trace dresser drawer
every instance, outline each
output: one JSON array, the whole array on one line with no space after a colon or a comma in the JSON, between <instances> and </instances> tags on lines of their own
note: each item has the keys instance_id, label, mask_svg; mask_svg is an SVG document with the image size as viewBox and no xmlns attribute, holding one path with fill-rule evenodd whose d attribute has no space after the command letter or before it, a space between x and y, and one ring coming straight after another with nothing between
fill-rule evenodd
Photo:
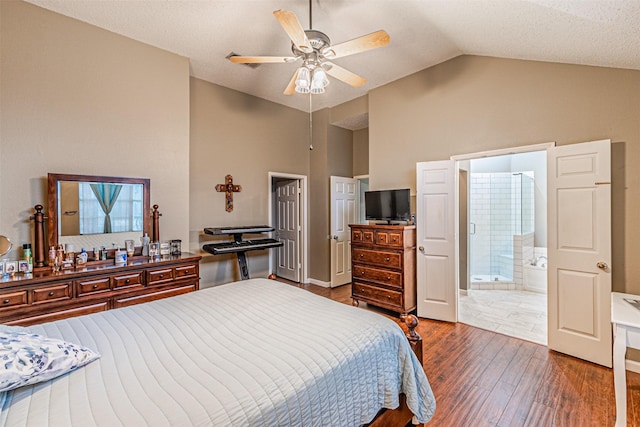
<instances>
[{"instance_id":1,"label":"dresser drawer","mask_svg":"<svg viewBox=\"0 0 640 427\"><path fill-rule=\"evenodd\" d=\"M27 305L27 292L25 289L24 291L10 292L0 294L0 309L5 308L15 308L23 305Z\"/></svg>"},{"instance_id":2,"label":"dresser drawer","mask_svg":"<svg viewBox=\"0 0 640 427\"><path fill-rule=\"evenodd\" d=\"M197 275L198 269L196 265L187 265L183 266L179 266L175 268L175 275L176 279L187 277L196 277Z\"/></svg>"},{"instance_id":3,"label":"dresser drawer","mask_svg":"<svg viewBox=\"0 0 640 427\"><path fill-rule=\"evenodd\" d=\"M351 239L352 243L365 243L374 244L374 232L370 230L352 229L351 234Z\"/></svg>"},{"instance_id":4,"label":"dresser drawer","mask_svg":"<svg viewBox=\"0 0 640 427\"><path fill-rule=\"evenodd\" d=\"M371 268L359 265L353 265L353 280L365 280L383 284L400 289L402 289L403 284L402 273L394 271Z\"/></svg>"},{"instance_id":5,"label":"dresser drawer","mask_svg":"<svg viewBox=\"0 0 640 427\"><path fill-rule=\"evenodd\" d=\"M151 270L147 271L147 285L156 285L166 283L174 280L174 272L173 268L166 268L164 269L159 269Z\"/></svg>"},{"instance_id":6,"label":"dresser drawer","mask_svg":"<svg viewBox=\"0 0 640 427\"><path fill-rule=\"evenodd\" d=\"M354 282L352 286L352 294L354 298L362 298L363 300L368 301L375 305L376 302L386 305L398 307L402 307L402 293L396 291L384 289L368 285L358 282Z\"/></svg>"},{"instance_id":7,"label":"dresser drawer","mask_svg":"<svg viewBox=\"0 0 640 427\"><path fill-rule=\"evenodd\" d=\"M388 231L375 231L375 243L379 245L397 247L402 247L403 245L402 235L400 232Z\"/></svg>"},{"instance_id":8,"label":"dresser drawer","mask_svg":"<svg viewBox=\"0 0 640 427\"><path fill-rule=\"evenodd\" d=\"M76 288L77 296L81 296L110 290L110 277L100 277L102 278L89 279L76 282Z\"/></svg>"},{"instance_id":9,"label":"dresser drawer","mask_svg":"<svg viewBox=\"0 0 640 427\"><path fill-rule=\"evenodd\" d=\"M393 268L402 268L402 258L401 253L377 251L361 249L352 249L352 257L353 263L364 263Z\"/></svg>"},{"instance_id":10,"label":"dresser drawer","mask_svg":"<svg viewBox=\"0 0 640 427\"><path fill-rule=\"evenodd\" d=\"M127 274L115 276L113 278L113 288L118 289L130 287L135 286L141 286L143 283L143 272L138 272L136 273Z\"/></svg>"},{"instance_id":11,"label":"dresser drawer","mask_svg":"<svg viewBox=\"0 0 640 427\"><path fill-rule=\"evenodd\" d=\"M32 304L37 304L47 302L57 301L61 300L70 299L72 296L72 288L71 283L66 283L58 285L42 288L34 289L32 295Z\"/></svg>"}]
</instances>

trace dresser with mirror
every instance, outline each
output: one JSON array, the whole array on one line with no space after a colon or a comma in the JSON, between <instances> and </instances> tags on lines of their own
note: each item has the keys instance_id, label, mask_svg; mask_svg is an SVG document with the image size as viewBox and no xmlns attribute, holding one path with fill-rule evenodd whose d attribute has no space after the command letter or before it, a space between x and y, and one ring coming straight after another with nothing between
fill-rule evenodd
<instances>
[{"instance_id":1,"label":"dresser with mirror","mask_svg":"<svg viewBox=\"0 0 640 427\"><path fill-rule=\"evenodd\" d=\"M27 325L122 307L199 290L199 266L200 256L184 252L154 256L143 255L142 237L146 234L151 241L160 241L158 205L154 205L152 212L150 202L150 179L62 174L48 174L48 203L46 215L41 205L35 205L34 224L34 272L0 276L0 324ZM65 247L78 252L85 249L89 255L86 263L55 271L48 258L50 247ZM115 264L116 249L123 248L125 240L133 240L135 244L133 255L128 257L125 263ZM99 257L94 256L94 248L99 249ZM47 231L45 239L45 219Z\"/></svg>"}]
</instances>

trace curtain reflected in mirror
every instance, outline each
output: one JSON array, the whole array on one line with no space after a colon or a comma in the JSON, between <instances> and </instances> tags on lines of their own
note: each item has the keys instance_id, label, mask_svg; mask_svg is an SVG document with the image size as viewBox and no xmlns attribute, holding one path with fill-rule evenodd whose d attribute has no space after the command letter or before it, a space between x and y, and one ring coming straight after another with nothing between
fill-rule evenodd
<instances>
[{"instance_id":1,"label":"curtain reflected in mirror","mask_svg":"<svg viewBox=\"0 0 640 427\"><path fill-rule=\"evenodd\" d=\"M59 236L69 236L110 233L137 232L143 233L143 184L137 184L97 183L93 182L59 181L59 214L60 221Z\"/></svg>"}]
</instances>

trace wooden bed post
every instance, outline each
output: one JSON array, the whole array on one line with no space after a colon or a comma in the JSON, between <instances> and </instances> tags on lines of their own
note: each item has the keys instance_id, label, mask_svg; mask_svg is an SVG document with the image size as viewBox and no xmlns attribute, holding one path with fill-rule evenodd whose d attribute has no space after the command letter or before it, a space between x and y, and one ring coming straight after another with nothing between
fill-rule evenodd
<instances>
[{"instance_id":1,"label":"wooden bed post","mask_svg":"<svg viewBox=\"0 0 640 427\"><path fill-rule=\"evenodd\" d=\"M410 314L406 316L404 321L407 326L408 331L406 335L412 349L416 355L421 364L423 363L423 357L422 338L415 330L419 322L416 316Z\"/></svg>"}]
</instances>

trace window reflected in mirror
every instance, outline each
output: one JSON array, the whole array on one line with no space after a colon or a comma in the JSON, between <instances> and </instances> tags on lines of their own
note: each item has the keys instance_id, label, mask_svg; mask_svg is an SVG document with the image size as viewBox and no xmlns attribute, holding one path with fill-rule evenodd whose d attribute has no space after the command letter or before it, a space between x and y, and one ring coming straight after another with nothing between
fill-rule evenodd
<instances>
[{"instance_id":1,"label":"window reflected in mirror","mask_svg":"<svg viewBox=\"0 0 640 427\"><path fill-rule=\"evenodd\" d=\"M59 236L70 236L107 233L138 232L143 233L143 184L130 184L95 182L59 181Z\"/></svg>"}]
</instances>

